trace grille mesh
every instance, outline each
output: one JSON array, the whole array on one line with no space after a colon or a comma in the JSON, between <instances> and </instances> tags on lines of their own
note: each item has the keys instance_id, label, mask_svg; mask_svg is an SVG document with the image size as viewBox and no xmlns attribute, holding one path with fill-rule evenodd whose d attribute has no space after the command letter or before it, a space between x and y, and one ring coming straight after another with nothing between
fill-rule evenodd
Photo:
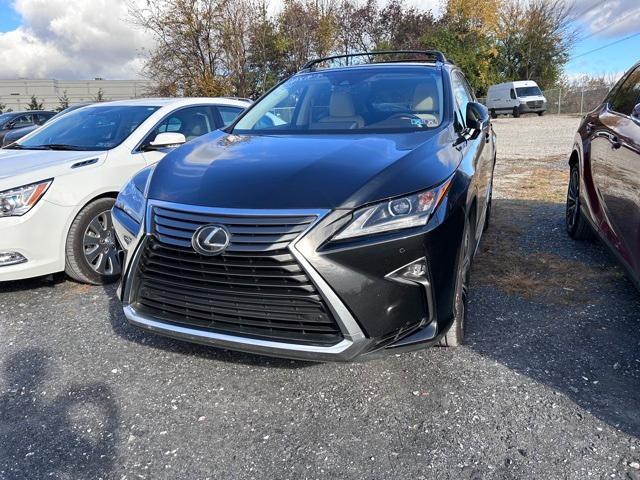
<instances>
[{"instance_id":1,"label":"grille mesh","mask_svg":"<svg viewBox=\"0 0 640 480\"><path fill-rule=\"evenodd\" d=\"M238 216L197 213L154 207L152 213L152 234L145 242L138 266L133 303L137 309L169 322L225 333L293 343L320 345L334 344L343 339L339 327L313 284L287 247L297 237L316 219L315 215L307 216ZM195 252L191 246L191 237L198 227L212 223L224 225L231 234L231 241L224 253L217 256L203 256Z\"/></svg>"}]
</instances>

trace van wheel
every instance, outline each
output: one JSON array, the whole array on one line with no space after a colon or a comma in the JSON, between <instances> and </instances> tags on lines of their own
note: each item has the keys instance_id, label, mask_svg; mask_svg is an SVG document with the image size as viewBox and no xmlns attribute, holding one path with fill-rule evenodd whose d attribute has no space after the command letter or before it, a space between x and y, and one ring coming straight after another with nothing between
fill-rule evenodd
<instances>
[{"instance_id":1,"label":"van wheel","mask_svg":"<svg viewBox=\"0 0 640 480\"><path fill-rule=\"evenodd\" d=\"M543 116L545 112L546 111L540 111L539 113L538 111L538 116Z\"/></svg>"},{"instance_id":2,"label":"van wheel","mask_svg":"<svg viewBox=\"0 0 640 480\"><path fill-rule=\"evenodd\" d=\"M520 112L518 108L516 107L514 107L512 114L514 118L516 118L520 117Z\"/></svg>"},{"instance_id":3,"label":"van wheel","mask_svg":"<svg viewBox=\"0 0 640 480\"><path fill-rule=\"evenodd\" d=\"M491 118L496 120L497 116L495 109L491 109L490 112Z\"/></svg>"},{"instance_id":4,"label":"van wheel","mask_svg":"<svg viewBox=\"0 0 640 480\"><path fill-rule=\"evenodd\" d=\"M121 268L118 253L118 246L111 217L111 209L116 201L112 198L101 198L87 205L78 213L71 226L66 242L65 271L69 277L79 282L96 285L111 283L119 279Z\"/></svg>"}]
</instances>

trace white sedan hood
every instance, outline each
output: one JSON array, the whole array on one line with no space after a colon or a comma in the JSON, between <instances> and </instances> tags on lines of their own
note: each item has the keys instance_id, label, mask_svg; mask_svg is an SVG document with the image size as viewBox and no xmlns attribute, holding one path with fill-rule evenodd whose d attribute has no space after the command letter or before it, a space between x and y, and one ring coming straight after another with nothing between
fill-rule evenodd
<instances>
[{"instance_id":1,"label":"white sedan hood","mask_svg":"<svg viewBox=\"0 0 640 480\"><path fill-rule=\"evenodd\" d=\"M97 163L102 163L108 153L104 151L71 151L49 150L32 150L0 149L0 191L12 188L65 174L73 173L72 165L85 160L97 159Z\"/></svg>"}]
</instances>

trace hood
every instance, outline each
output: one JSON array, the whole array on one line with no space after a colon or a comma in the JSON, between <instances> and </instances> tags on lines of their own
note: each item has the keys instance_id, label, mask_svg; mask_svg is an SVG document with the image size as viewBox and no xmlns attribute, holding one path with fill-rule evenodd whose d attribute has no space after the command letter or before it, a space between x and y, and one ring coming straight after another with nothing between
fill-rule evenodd
<instances>
[{"instance_id":1,"label":"hood","mask_svg":"<svg viewBox=\"0 0 640 480\"><path fill-rule=\"evenodd\" d=\"M217 131L193 141L174 151L161 160L154 172L149 191L149 198L178 203L224 208L261 209L318 209L353 208L363 204L428 188L441 182L454 172L461 158L460 152L451 147L453 132L447 129L435 131L387 134L261 135L235 135Z\"/></svg>"},{"instance_id":2,"label":"hood","mask_svg":"<svg viewBox=\"0 0 640 480\"><path fill-rule=\"evenodd\" d=\"M0 149L0 190L8 189L64 174L70 172L71 165L79 161L95 158L105 159L106 155L105 151L69 151L47 150L32 150Z\"/></svg>"}]
</instances>

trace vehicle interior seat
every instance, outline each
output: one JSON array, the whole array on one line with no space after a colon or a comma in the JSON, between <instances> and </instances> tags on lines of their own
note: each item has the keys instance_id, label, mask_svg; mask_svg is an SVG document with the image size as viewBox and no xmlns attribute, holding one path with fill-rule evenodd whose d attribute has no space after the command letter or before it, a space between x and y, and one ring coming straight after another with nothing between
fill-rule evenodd
<instances>
[{"instance_id":1,"label":"vehicle interior seat","mask_svg":"<svg viewBox=\"0 0 640 480\"><path fill-rule=\"evenodd\" d=\"M211 130L208 126L207 118L203 115L198 113L190 116L185 120L185 124L182 129L182 133L184 134L187 141L194 139L202 135L210 132Z\"/></svg>"},{"instance_id":2,"label":"vehicle interior seat","mask_svg":"<svg viewBox=\"0 0 640 480\"><path fill-rule=\"evenodd\" d=\"M350 92L343 90L334 90L331 94L329 104L329 114L310 125L310 129L350 129L363 127L365 123L363 117L355 114L355 106Z\"/></svg>"},{"instance_id":3,"label":"vehicle interior seat","mask_svg":"<svg viewBox=\"0 0 640 480\"><path fill-rule=\"evenodd\" d=\"M440 97L439 95L438 88L435 82L425 82L417 85L414 91L412 106L414 114L426 122L428 126L437 126L440 122L437 113L439 109L436 103Z\"/></svg>"}]
</instances>

